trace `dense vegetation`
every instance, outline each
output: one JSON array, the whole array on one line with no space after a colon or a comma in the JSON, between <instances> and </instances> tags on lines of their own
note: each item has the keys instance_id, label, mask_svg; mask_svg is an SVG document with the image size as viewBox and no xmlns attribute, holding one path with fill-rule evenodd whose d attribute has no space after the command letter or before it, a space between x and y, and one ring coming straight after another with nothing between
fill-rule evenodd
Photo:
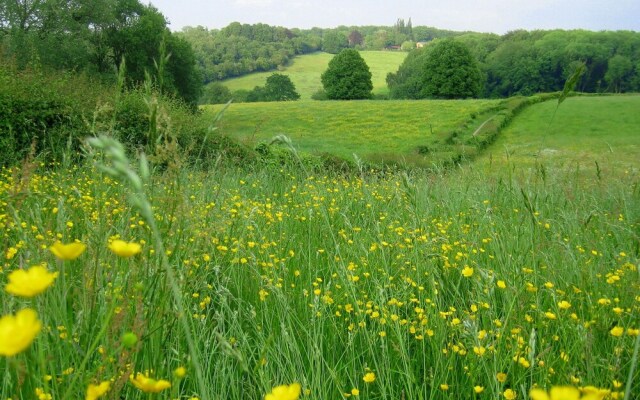
<instances>
[{"instance_id":1,"label":"dense vegetation","mask_svg":"<svg viewBox=\"0 0 640 400\"><path fill-rule=\"evenodd\" d=\"M586 67L586 71L578 82L576 90L584 92L608 92L615 93L640 91L640 32L615 31L594 32L577 30L571 31L554 30L550 31L514 31L501 36L491 34L467 33L456 36L455 41L466 45L479 63L485 77L481 97L504 97L562 90L565 80L583 63ZM424 86L420 82L428 66L433 46L412 51L398 71L389 75L387 79L392 98L419 98Z\"/></svg>"},{"instance_id":2,"label":"dense vegetation","mask_svg":"<svg viewBox=\"0 0 640 400\"><path fill-rule=\"evenodd\" d=\"M314 174L292 163L254 170L219 167L208 172L174 167L148 175L137 159L127 160L115 146L103 155L92 149L97 165L107 162L110 170L83 163L70 168L39 168L30 163L0 171L0 228L3 240L0 268L0 396L4 399L155 398L260 400L277 385L299 382L303 392L287 399L337 399L354 395L367 399L526 399L530 389L569 385L591 391L590 399L631 399L640 389L634 343L640 343L638 259L639 204L636 173L597 180L595 166L589 167L590 179L542 167L524 170L516 164L478 170L464 167L445 174L403 173Z\"/></svg>"},{"instance_id":3,"label":"dense vegetation","mask_svg":"<svg viewBox=\"0 0 640 400\"><path fill-rule=\"evenodd\" d=\"M80 72L112 82L118 67L126 60L126 78L131 86L140 85L145 79L145 73L152 73L158 77L156 84L166 93L174 94L189 104L195 105L200 95L202 79L195 67L195 56L189 43L170 32L165 18L158 10L137 0L103 0L95 1L73 0L41 0L37 1L3 1L0 5L0 56L14 60L18 68L40 68Z\"/></svg>"},{"instance_id":4,"label":"dense vegetation","mask_svg":"<svg viewBox=\"0 0 640 400\"><path fill-rule=\"evenodd\" d=\"M425 41L440 37L452 36L454 32L427 27L411 27L411 20L407 23L399 19L395 26L391 27L376 26L350 27L343 26L331 29L314 28L306 30L271 26L264 24L242 24L235 22L222 29L209 29L202 27L186 27L177 35L188 41L192 46L196 55L199 70L204 78L204 83L243 75L255 72L269 71L286 65L294 56L322 50L337 55L343 48L355 48L361 50L380 50L394 46L400 47L404 42Z\"/></svg>"}]
</instances>

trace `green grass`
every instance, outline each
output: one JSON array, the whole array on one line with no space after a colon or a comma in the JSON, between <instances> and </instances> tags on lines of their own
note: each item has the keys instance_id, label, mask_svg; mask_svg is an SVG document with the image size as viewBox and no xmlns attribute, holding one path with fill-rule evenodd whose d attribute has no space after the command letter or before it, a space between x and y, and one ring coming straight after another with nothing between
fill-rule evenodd
<instances>
[{"instance_id":1,"label":"green grass","mask_svg":"<svg viewBox=\"0 0 640 400\"><path fill-rule=\"evenodd\" d=\"M310 99L313 94L322 88L321 75L327 68L329 62L335 55L319 52L311 54L299 56L293 59L290 65L278 72L290 77L302 99ZM396 71L406 56L407 52L387 51L364 51L360 53L369 67L372 74L373 94L385 94L389 92L385 81L387 73ZM250 90L257 86L264 86L266 79L272 72L250 74L242 77L225 80L223 84L233 91L241 89Z\"/></svg>"},{"instance_id":2,"label":"green grass","mask_svg":"<svg viewBox=\"0 0 640 400\"><path fill-rule=\"evenodd\" d=\"M274 135L285 134L291 138L295 147L305 152L326 153L349 159L355 154L364 159L375 161L387 156L416 158L418 146L432 147L443 143L452 131L467 123L471 125L481 123L480 118L471 118L497 106L501 103L497 100L468 100L459 101L305 101L278 103L246 103L232 104L225 113L220 126L222 132L252 146L262 141L269 141ZM214 113L223 106L208 106L205 112Z\"/></svg>"},{"instance_id":3,"label":"green grass","mask_svg":"<svg viewBox=\"0 0 640 400\"><path fill-rule=\"evenodd\" d=\"M222 164L208 171L189 168L187 162L157 165L143 183L144 163L125 159L124 151L105 142L106 154L92 153L86 163L68 166L42 164L36 159L0 171L0 399L50 398L65 400L84 398L88 384L111 381L109 399L260 399L277 385L299 382L304 390L300 399L340 399L358 389L361 399L458 399L526 397L531 388L563 385L600 387L614 392L614 399L632 399L640 390L637 349L640 344L640 209L637 168L628 168L626 173L593 180L566 168L532 169L526 155L516 164L518 153L505 164L465 164L440 174L415 171L314 175L292 164L245 168ZM496 102L469 101L465 102L317 102L322 108L284 108L306 103L231 106L223 122L278 115L277 106L286 109L295 128L321 122L304 118L321 114L326 130L342 119L344 132L356 125L356 108L390 116L389 132L402 132L401 116L415 110L441 128L458 125L473 108L480 112ZM637 145L635 97L568 99L559 109L572 108L581 118L559 112L550 126L547 122L552 101L531 107L513 121L513 129L525 124L521 138L537 138L532 130L546 127L544 144L568 149L586 128L599 124L621 132L608 139L613 150ZM33 297L20 297L6 285L34 264L58 274L52 284ZM151 377L171 381L172 387L156 395L144 393L132 385L129 376L146 371ZM58 260L48 248L57 241L69 243L77 240L88 247L76 260ZM42 329L13 328L10 316L26 308L36 311ZM142 252L127 258L110 250L108 243L116 238L141 244ZM22 292L31 292L41 278L23 278ZM626 157L621 149L619 157L601 161L605 170ZM574 139L550 138L562 134L561 125L568 124ZM110 169L98 169L92 161L109 163ZM377 115L367 129L386 121ZM596 146L604 130L587 141ZM186 367L186 377L175 375L177 367ZM506 132L504 143L514 143L513 133ZM372 383L362 380L369 372L376 375Z\"/></svg>"},{"instance_id":4,"label":"green grass","mask_svg":"<svg viewBox=\"0 0 640 400\"><path fill-rule=\"evenodd\" d=\"M110 398L260 399L276 385L299 381L306 394L301 399L337 399L357 388L365 399L474 399L473 387L483 387L483 398L502 398L511 389L524 399L532 386L592 385L622 392L629 381L631 393L640 391L640 376L629 373L638 360L632 356L640 314L637 233L640 228L640 204L637 200L637 174L600 183L575 181L575 176L555 172L542 181L533 173L522 183L501 171L488 174L463 168L444 175L419 173L351 176L309 176L301 170L278 166L256 171L223 168L206 172L175 168L154 175L144 188L153 206L153 216L163 244L155 241L154 230L129 199L139 203L141 196L132 197L134 170L124 168L115 180L88 166L65 169L35 170L26 164L22 169L0 171L0 226L4 243L0 287L4 288L10 272L43 262L59 275L54 284L36 298L22 299L0 291L0 316L25 308L35 309L44 327L32 343L14 357L0 357L0 397L32 399L37 389L58 399L79 399L89 383L113 380ZM147 370L152 377L172 381L172 388L152 397L136 389L127 379L130 374ZM76 261L57 261L46 248L57 240L85 242L87 249ZM123 259L106 249L113 237L144 244L141 254ZM179 318L185 318L196 346L192 353ZM130 331L139 341L128 347L121 338ZM187 367L186 380L172 375L178 366ZM362 378L373 371L376 380L367 384ZM193 354L199 357L199 380ZM505 373L506 381L496 380L497 373ZM168 280L167 267L178 279Z\"/></svg>"},{"instance_id":5,"label":"green grass","mask_svg":"<svg viewBox=\"0 0 640 400\"><path fill-rule=\"evenodd\" d=\"M496 142L479 161L483 163L493 162L499 165L508 162L515 165L531 167L537 163L541 163L559 168L573 169L582 167L595 168L596 162L604 166L625 170L631 168L637 168L640 157L640 112L640 96L636 95L622 96L590 97L572 97L563 102L558 109L557 114L553 117L557 102L550 101L534 105L524 110L500 136Z\"/></svg>"}]
</instances>

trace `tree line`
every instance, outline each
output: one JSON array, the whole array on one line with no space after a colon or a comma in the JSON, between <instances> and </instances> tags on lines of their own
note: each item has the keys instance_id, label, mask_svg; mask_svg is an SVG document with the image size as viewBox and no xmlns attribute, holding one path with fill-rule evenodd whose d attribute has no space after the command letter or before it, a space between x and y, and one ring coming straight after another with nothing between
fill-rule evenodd
<instances>
[{"instance_id":1,"label":"tree line","mask_svg":"<svg viewBox=\"0 0 640 400\"><path fill-rule=\"evenodd\" d=\"M244 24L234 22L221 29L208 29L204 27L186 27L176 34L191 44L196 56L198 69L203 78L203 84L244 75L254 72L272 71L284 66L297 55L320 51L336 54L346 48L354 48L360 50L379 50L402 46L415 47L415 40L426 41L441 37L454 36L456 32L427 27L413 27L411 21L406 22L399 18L393 27L372 26L352 27L343 26L329 29L318 28L306 29L292 29L264 24Z\"/></svg>"},{"instance_id":2,"label":"tree line","mask_svg":"<svg viewBox=\"0 0 640 400\"><path fill-rule=\"evenodd\" d=\"M479 85L474 91L458 93L457 97L505 97L563 90L564 81L581 65L585 65L585 70L577 84L576 90L594 93L607 92L616 93L640 91L640 33L628 31L608 31L596 32L580 30L525 31L517 30L501 36L492 34L466 33L454 37L447 51L457 47L457 55L451 54L443 59L442 47L437 45L437 41L411 52L397 71L386 76L391 98L422 98L433 97L429 90L425 90L428 78L448 61L448 66L438 79L461 83L465 79L471 79Z\"/></svg>"}]
</instances>

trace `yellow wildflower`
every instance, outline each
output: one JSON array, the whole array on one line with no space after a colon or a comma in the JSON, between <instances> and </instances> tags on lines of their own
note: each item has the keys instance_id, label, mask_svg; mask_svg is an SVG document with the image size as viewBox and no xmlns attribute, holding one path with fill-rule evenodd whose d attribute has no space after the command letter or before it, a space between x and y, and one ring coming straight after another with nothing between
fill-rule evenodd
<instances>
[{"instance_id":1,"label":"yellow wildflower","mask_svg":"<svg viewBox=\"0 0 640 400\"><path fill-rule=\"evenodd\" d=\"M36 388L35 391L36 396L38 400L52 400L52 395L47 393L42 389L40 388Z\"/></svg>"},{"instance_id":2,"label":"yellow wildflower","mask_svg":"<svg viewBox=\"0 0 640 400\"><path fill-rule=\"evenodd\" d=\"M538 388L530 390L530 398L533 400L580 400L580 394L579 390L573 387L569 386L553 386L550 391L548 395L545 390L539 389Z\"/></svg>"},{"instance_id":3,"label":"yellow wildflower","mask_svg":"<svg viewBox=\"0 0 640 400\"><path fill-rule=\"evenodd\" d=\"M601 400L607 397L610 393L610 391L606 389L600 389L593 386L587 386L585 387L581 387L580 390L582 394L582 400Z\"/></svg>"},{"instance_id":4,"label":"yellow wildflower","mask_svg":"<svg viewBox=\"0 0 640 400\"><path fill-rule=\"evenodd\" d=\"M146 393L157 393L161 391L171 387L171 383L165 380L156 380L148 377L148 376L138 372L135 378L130 374L130 382L137 388L142 391Z\"/></svg>"},{"instance_id":5,"label":"yellow wildflower","mask_svg":"<svg viewBox=\"0 0 640 400\"><path fill-rule=\"evenodd\" d=\"M86 249L86 245L79 242L75 242L64 244L58 241L48 248L59 260L68 261L73 260L79 257Z\"/></svg>"},{"instance_id":6,"label":"yellow wildflower","mask_svg":"<svg viewBox=\"0 0 640 400\"><path fill-rule=\"evenodd\" d=\"M107 393L110 388L110 381L103 381L97 385L93 384L89 384L87 390L85 400L95 400L103 396Z\"/></svg>"},{"instance_id":7,"label":"yellow wildflower","mask_svg":"<svg viewBox=\"0 0 640 400\"><path fill-rule=\"evenodd\" d=\"M468 266L465 266L461 272L464 277L468 278L472 276L474 272L474 269Z\"/></svg>"},{"instance_id":8,"label":"yellow wildflower","mask_svg":"<svg viewBox=\"0 0 640 400\"><path fill-rule=\"evenodd\" d=\"M58 275L58 273L51 273L42 265L37 265L25 270L21 269L15 270L8 275L8 282L4 289L12 295L24 297L33 297L45 291L53 282Z\"/></svg>"},{"instance_id":9,"label":"yellow wildflower","mask_svg":"<svg viewBox=\"0 0 640 400\"><path fill-rule=\"evenodd\" d=\"M482 386L476 385L478 386L474 386L474 393L479 394L483 392L484 391L484 387Z\"/></svg>"},{"instance_id":10,"label":"yellow wildflower","mask_svg":"<svg viewBox=\"0 0 640 400\"><path fill-rule=\"evenodd\" d=\"M622 336L624 332L624 328L620 326L616 326L610 330L610 334L614 336L618 337Z\"/></svg>"},{"instance_id":11,"label":"yellow wildflower","mask_svg":"<svg viewBox=\"0 0 640 400\"><path fill-rule=\"evenodd\" d=\"M27 348L33 341L41 329L41 323L38 319L35 311L31 309L24 309L17 312L15 316L9 315L0 318L0 355L7 356L12 356L21 352Z\"/></svg>"},{"instance_id":12,"label":"yellow wildflower","mask_svg":"<svg viewBox=\"0 0 640 400\"><path fill-rule=\"evenodd\" d=\"M264 400L298 400L301 392L301 385L298 383L294 383L290 385L281 385L274 388L272 390L269 394L265 395Z\"/></svg>"},{"instance_id":13,"label":"yellow wildflower","mask_svg":"<svg viewBox=\"0 0 640 400\"><path fill-rule=\"evenodd\" d=\"M375 381L376 377L374 372L369 372L365 374L363 378L363 381L367 383L371 383Z\"/></svg>"},{"instance_id":14,"label":"yellow wildflower","mask_svg":"<svg viewBox=\"0 0 640 400\"><path fill-rule=\"evenodd\" d=\"M174 370L174 375L176 378L181 379L185 377L187 372L186 368L182 366L180 366Z\"/></svg>"},{"instance_id":15,"label":"yellow wildflower","mask_svg":"<svg viewBox=\"0 0 640 400\"><path fill-rule=\"evenodd\" d=\"M496 374L496 378L500 383L504 383L505 382L507 378L507 374L502 372L500 372Z\"/></svg>"},{"instance_id":16,"label":"yellow wildflower","mask_svg":"<svg viewBox=\"0 0 640 400\"><path fill-rule=\"evenodd\" d=\"M568 301L564 300L558 303L558 307L561 309L565 310L570 308L571 306L571 305Z\"/></svg>"},{"instance_id":17,"label":"yellow wildflower","mask_svg":"<svg viewBox=\"0 0 640 400\"><path fill-rule=\"evenodd\" d=\"M111 251L118 256L126 258L133 256L141 252L141 246L139 243L131 242L126 242L122 240L113 240L108 246Z\"/></svg>"},{"instance_id":18,"label":"yellow wildflower","mask_svg":"<svg viewBox=\"0 0 640 400\"><path fill-rule=\"evenodd\" d=\"M360 391L358 390L360 389L354 388L351 391L351 395L355 396L359 396Z\"/></svg>"},{"instance_id":19,"label":"yellow wildflower","mask_svg":"<svg viewBox=\"0 0 640 400\"><path fill-rule=\"evenodd\" d=\"M517 395L516 392L511 389L506 389L503 393L504 398L507 400L512 400L516 399Z\"/></svg>"}]
</instances>

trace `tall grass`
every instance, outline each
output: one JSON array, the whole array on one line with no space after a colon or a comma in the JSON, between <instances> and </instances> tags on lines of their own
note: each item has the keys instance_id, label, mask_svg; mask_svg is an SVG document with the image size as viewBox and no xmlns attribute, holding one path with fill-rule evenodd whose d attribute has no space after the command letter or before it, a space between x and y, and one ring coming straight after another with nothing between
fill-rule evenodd
<instances>
[{"instance_id":1,"label":"tall grass","mask_svg":"<svg viewBox=\"0 0 640 400\"><path fill-rule=\"evenodd\" d=\"M633 353L639 322L638 231L640 227L637 175L604 182L570 174L533 172L516 179L500 171L466 169L442 175L310 176L295 168L272 168L249 173L242 169L205 173L183 168L152 176L146 187L155 221L166 248L162 253L147 220L126 201L131 189L88 165L66 170L2 170L0 227L3 231L2 287L8 272L42 262L61 274L51 288L33 300L19 300L2 291L2 316L27 306L35 308L45 327L30 347L17 356L0 360L3 377L0 392L3 398L31 398L38 388L55 397L80 398L90 381L113 380L110 398L147 398L126 381L132 372L149 370L152 376L171 380L175 386L156 398L259 398L277 383L301 382L306 398L340 398L356 388L364 399L475 398L474 386L483 387L482 397L497 398L509 388L525 399L530 387L561 384L594 385L622 393L626 384L633 395L640 391ZM57 239L66 242L76 239L89 246L77 261L56 261L46 248ZM143 253L128 260L107 251L107 241L116 237L143 243ZM178 321L188 316L206 388L200 389L187 338ZM176 308L162 268L164 256L174 272L185 313ZM189 369L185 379L172 378L172 371L182 365ZM139 340L134 346L125 345L122 335L133 332ZM362 379L370 371L377 376L370 384ZM497 373L507 374L504 383L496 379Z\"/></svg>"}]
</instances>

